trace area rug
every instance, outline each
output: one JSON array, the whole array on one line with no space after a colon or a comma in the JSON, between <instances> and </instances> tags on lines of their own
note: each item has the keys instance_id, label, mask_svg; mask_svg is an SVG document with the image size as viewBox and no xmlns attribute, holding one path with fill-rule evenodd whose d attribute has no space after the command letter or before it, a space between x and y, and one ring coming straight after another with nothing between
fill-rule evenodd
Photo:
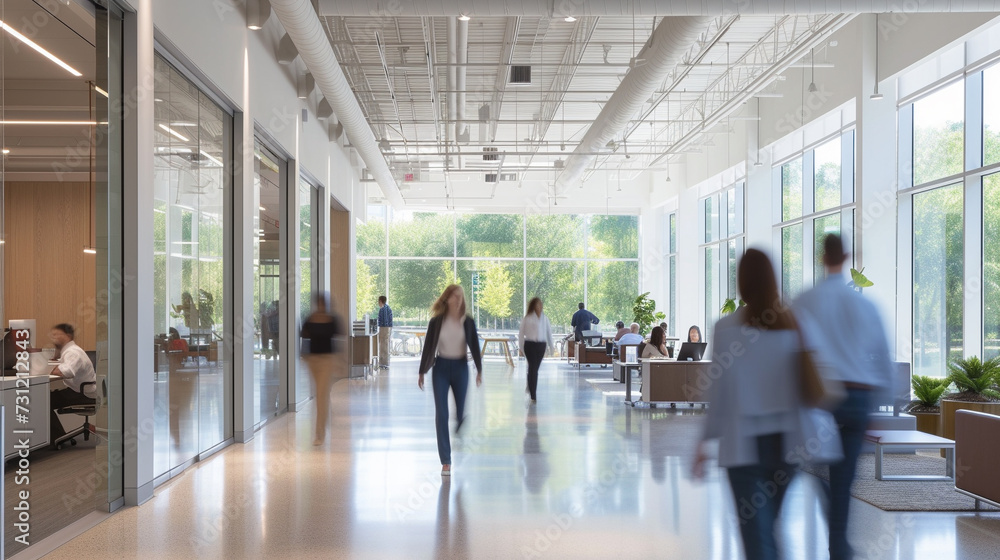
<instances>
[{"instance_id":1,"label":"area rug","mask_svg":"<svg viewBox=\"0 0 1000 560\"><path fill-rule=\"evenodd\" d=\"M857 472L852 488L852 496L886 511L975 511L974 499L956 492L953 482L891 481L879 481L875 479L875 460L873 452L859 456ZM946 462L943 458L917 454L885 454L883 462L883 474L888 475L944 475ZM824 480L829 481L828 467L808 467L803 470ZM982 503L981 511L1000 512L997 508Z\"/></svg>"}]
</instances>

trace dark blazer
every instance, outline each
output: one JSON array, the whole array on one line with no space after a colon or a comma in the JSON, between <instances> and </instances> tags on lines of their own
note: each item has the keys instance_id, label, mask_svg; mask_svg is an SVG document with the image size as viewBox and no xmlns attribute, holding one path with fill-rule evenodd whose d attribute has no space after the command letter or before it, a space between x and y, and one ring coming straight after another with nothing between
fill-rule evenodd
<instances>
[{"instance_id":1,"label":"dark blazer","mask_svg":"<svg viewBox=\"0 0 1000 560\"><path fill-rule=\"evenodd\" d=\"M424 374L432 368L436 355L436 350L444 316L432 317L428 325L422 352L419 369L419 374ZM482 373L482 360L478 332L472 316L466 316L464 323L465 336L467 345L470 350L478 373Z\"/></svg>"}]
</instances>

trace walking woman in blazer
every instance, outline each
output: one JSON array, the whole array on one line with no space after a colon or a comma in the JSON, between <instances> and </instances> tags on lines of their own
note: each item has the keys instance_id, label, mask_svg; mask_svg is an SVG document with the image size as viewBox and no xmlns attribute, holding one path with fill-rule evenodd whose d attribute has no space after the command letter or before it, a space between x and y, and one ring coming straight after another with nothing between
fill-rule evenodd
<instances>
[{"instance_id":1,"label":"walking woman in blazer","mask_svg":"<svg viewBox=\"0 0 1000 560\"><path fill-rule=\"evenodd\" d=\"M432 370L432 383L436 412L436 431L439 456L442 466L442 476L451 475L451 448L448 428L449 414L448 399L449 387L454 395L457 418L456 434L465 419L464 411L469 379L469 373L466 349L470 350L477 372L476 385L482 385L482 363L477 329L474 320L467 315L463 290L459 285L453 284L447 287L432 306L432 317L428 325L419 368L418 386L423 390L425 373Z\"/></svg>"},{"instance_id":2,"label":"walking woman in blazer","mask_svg":"<svg viewBox=\"0 0 1000 560\"><path fill-rule=\"evenodd\" d=\"M522 354L526 357L528 365L527 382L527 387L530 394L531 402L536 402L536 392L539 368L544 357L546 349L546 345L553 346L550 322L543 312L543 303L539 297L535 297L528 303L528 311L521 323L518 336L519 347Z\"/></svg>"}]
</instances>

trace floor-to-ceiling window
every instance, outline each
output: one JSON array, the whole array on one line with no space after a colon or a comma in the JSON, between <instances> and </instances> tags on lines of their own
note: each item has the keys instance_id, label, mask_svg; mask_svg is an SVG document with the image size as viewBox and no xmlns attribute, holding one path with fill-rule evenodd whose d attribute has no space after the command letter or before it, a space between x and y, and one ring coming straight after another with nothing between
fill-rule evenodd
<instances>
[{"instance_id":1,"label":"floor-to-ceiling window","mask_svg":"<svg viewBox=\"0 0 1000 560\"><path fill-rule=\"evenodd\" d=\"M283 288L282 255L283 232L282 221L286 199L288 163L260 140L256 138L254 164L254 258L253 267L254 289L254 318L256 337L254 356L254 425L259 425L284 410L287 405L287 385L281 353L287 334L282 327L285 296Z\"/></svg>"},{"instance_id":2,"label":"floor-to-ceiling window","mask_svg":"<svg viewBox=\"0 0 1000 560\"><path fill-rule=\"evenodd\" d=\"M774 187L780 201L780 222L775 226L777 239L780 244L780 265L782 294L786 298L792 298L825 278L825 272L822 262L823 239L829 234L844 234L846 242L853 243L854 204L855 200L854 173L854 131L849 129L825 139L792 156L774 170Z\"/></svg>"},{"instance_id":3,"label":"floor-to-ceiling window","mask_svg":"<svg viewBox=\"0 0 1000 560\"><path fill-rule=\"evenodd\" d=\"M739 300L736 274L738 261L745 251L744 202L744 184L739 182L700 200L700 213L703 235L700 245L703 268L702 287L702 334L708 340L714 324L721 315L721 310L726 300L731 299L735 302ZM682 337L686 339L686 330L680 330Z\"/></svg>"},{"instance_id":4,"label":"floor-to-ceiling window","mask_svg":"<svg viewBox=\"0 0 1000 560\"><path fill-rule=\"evenodd\" d=\"M154 396L156 425L154 462L156 476L165 476L232 437L232 379L231 354L225 342L230 322L226 312L231 298L231 237L232 117L164 58L155 57L154 204L151 215L154 231L154 275L153 298L155 342Z\"/></svg>"},{"instance_id":5,"label":"floor-to-ceiling window","mask_svg":"<svg viewBox=\"0 0 1000 560\"><path fill-rule=\"evenodd\" d=\"M666 244L667 252L667 261L668 271L667 278L668 284L667 288L668 292L668 309L666 313L668 326L668 336L676 336L676 333L680 331L676 325L677 293L677 213L673 212L669 214L667 222L667 240Z\"/></svg>"},{"instance_id":6,"label":"floor-to-ceiling window","mask_svg":"<svg viewBox=\"0 0 1000 560\"><path fill-rule=\"evenodd\" d=\"M5 408L5 555L13 556L97 510L117 509L123 503L123 369L123 253L122 249L123 137L122 13L113 2L69 7L65 3L0 0L0 146L0 287L0 324L5 330L2 358L6 376L2 398ZM55 366L47 360L72 353L67 338L88 354L96 379L77 385L48 377ZM93 400L89 410L54 407L66 392ZM64 359L58 367L73 370Z\"/></svg>"}]
</instances>

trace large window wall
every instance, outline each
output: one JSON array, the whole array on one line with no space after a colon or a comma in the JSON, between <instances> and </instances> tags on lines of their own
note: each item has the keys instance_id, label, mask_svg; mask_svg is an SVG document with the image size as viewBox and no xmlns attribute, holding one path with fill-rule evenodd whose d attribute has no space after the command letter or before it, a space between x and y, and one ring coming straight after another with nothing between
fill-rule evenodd
<instances>
[{"instance_id":1,"label":"large window wall","mask_svg":"<svg viewBox=\"0 0 1000 560\"><path fill-rule=\"evenodd\" d=\"M666 244L667 253L666 257L668 269L667 274L667 279L668 303L667 310L668 336L675 336L679 330L676 324L677 318L677 212L671 212L668 217L666 223L667 230L666 235L667 239Z\"/></svg>"},{"instance_id":2,"label":"large window wall","mask_svg":"<svg viewBox=\"0 0 1000 560\"><path fill-rule=\"evenodd\" d=\"M1000 255L996 241L1000 232L1000 118L1000 66L969 65L959 78L941 81L904 100L899 109L901 180L905 188L900 201L909 222L912 255L911 284L912 365L915 375L946 376L948 362L969 354L988 358L1000 356Z\"/></svg>"},{"instance_id":3,"label":"large window wall","mask_svg":"<svg viewBox=\"0 0 1000 560\"><path fill-rule=\"evenodd\" d=\"M782 294L786 298L793 298L807 288L823 280L825 275L822 259L823 240L827 234L842 234L848 243L853 243L855 198L854 131L849 129L821 141L787 159L773 169L773 183L779 221L775 226L775 241L780 250L780 269Z\"/></svg>"},{"instance_id":4,"label":"large window wall","mask_svg":"<svg viewBox=\"0 0 1000 560\"><path fill-rule=\"evenodd\" d=\"M155 97L154 205L151 216L154 229L154 275L153 302L156 339L154 386L156 429L154 463L157 477L168 474L233 436L231 354L222 343L228 327L226 310L231 298L231 236L232 118L162 57L155 57Z\"/></svg>"},{"instance_id":5,"label":"large window wall","mask_svg":"<svg viewBox=\"0 0 1000 560\"><path fill-rule=\"evenodd\" d=\"M736 271L738 262L745 250L745 224L744 183L740 182L699 200L699 204L703 236L701 240L702 284L702 332L708 341L712 327L721 315L721 309L726 299L739 300ZM686 329L678 331L685 335Z\"/></svg>"},{"instance_id":6,"label":"large window wall","mask_svg":"<svg viewBox=\"0 0 1000 560\"><path fill-rule=\"evenodd\" d=\"M606 324L619 320L630 321L633 301L639 292L639 243L638 216L477 214L398 212L383 206L371 206L366 223L357 226L357 315L374 314L378 295L386 294L393 309L396 327L425 327L431 304L447 284L457 281L465 289L468 310L485 330L516 330L524 313L526 301L535 296L541 297L556 332L570 332L570 319L581 301Z\"/></svg>"}]
</instances>

